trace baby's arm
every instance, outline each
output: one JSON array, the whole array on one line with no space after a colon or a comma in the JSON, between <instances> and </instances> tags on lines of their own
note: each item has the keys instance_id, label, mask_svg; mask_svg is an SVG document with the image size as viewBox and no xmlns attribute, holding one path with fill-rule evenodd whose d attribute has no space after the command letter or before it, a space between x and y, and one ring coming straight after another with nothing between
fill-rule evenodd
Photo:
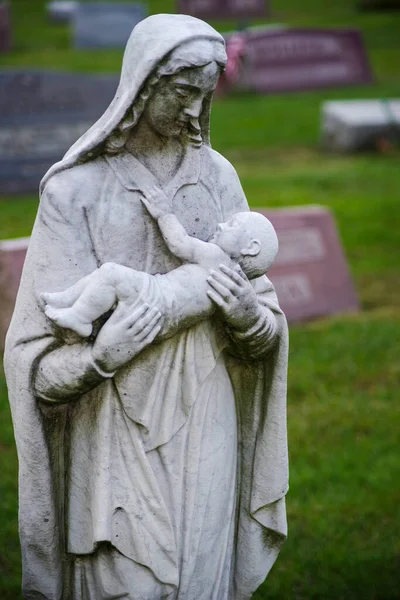
<instances>
[{"instance_id":1,"label":"baby's arm","mask_svg":"<svg viewBox=\"0 0 400 600\"><path fill-rule=\"evenodd\" d=\"M153 218L157 219L161 233L170 251L176 256L184 261L197 264L209 264L211 259L211 261L220 259L221 249L216 246L198 239L187 234L185 229L173 213L167 197L160 188L154 187L146 192L146 197L142 197L142 201Z\"/></svg>"}]
</instances>

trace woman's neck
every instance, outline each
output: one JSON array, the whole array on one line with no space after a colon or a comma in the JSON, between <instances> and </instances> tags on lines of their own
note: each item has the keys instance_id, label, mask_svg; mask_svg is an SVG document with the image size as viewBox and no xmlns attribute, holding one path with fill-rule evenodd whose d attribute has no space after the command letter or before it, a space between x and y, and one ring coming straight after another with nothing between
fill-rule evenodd
<instances>
[{"instance_id":1,"label":"woman's neck","mask_svg":"<svg viewBox=\"0 0 400 600\"><path fill-rule=\"evenodd\" d=\"M161 185L167 184L174 176L178 170L182 162L184 154L184 148L178 139L169 137L164 137L155 132L147 123L144 119L140 119L131 136L126 145L127 150L145 165L159 181Z\"/></svg>"}]
</instances>

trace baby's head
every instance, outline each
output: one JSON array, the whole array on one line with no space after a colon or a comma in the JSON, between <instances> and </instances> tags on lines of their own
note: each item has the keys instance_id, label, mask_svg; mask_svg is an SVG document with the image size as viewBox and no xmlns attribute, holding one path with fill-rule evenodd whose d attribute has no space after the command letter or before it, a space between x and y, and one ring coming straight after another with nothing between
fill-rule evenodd
<instances>
[{"instance_id":1,"label":"baby's head","mask_svg":"<svg viewBox=\"0 0 400 600\"><path fill-rule=\"evenodd\" d=\"M227 222L219 224L216 232L209 241L217 245L222 249L234 260L238 262L242 269L250 280L265 274L274 262L278 251L278 241L276 233L270 221L264 216L256 212L241 212L232 216Z\"/></svg>"}]
</instances>

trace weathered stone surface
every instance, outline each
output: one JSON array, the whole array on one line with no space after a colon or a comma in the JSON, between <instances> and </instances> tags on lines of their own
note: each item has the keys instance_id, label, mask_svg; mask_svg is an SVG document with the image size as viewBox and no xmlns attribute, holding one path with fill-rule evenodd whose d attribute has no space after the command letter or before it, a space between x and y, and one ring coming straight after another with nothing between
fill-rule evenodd
<instances>
[{"instance_id":1,"label":"weathered stone surface","mask_svg":"<svg viewBox=\"0 0 400 600\"><path fill-rule=\"evenodd\" d=\"M82 49L87 48L120 48L124 47L129 37L133 27L139 22L146 17L146 9L144 4L134 3L96 2L86 3L80 2L74 13L74 47Z\"/></svg>"},{"instance_id":2,"label":"weathered stone surface","mask_svg":"<svg viewBox=\"0 0 400 600\"><path fill-rule=\"evenodd\" d=\"M49 16L51 20L57 23L68 23L72 21L74 17L76 11L78 7L79 2L74 0L56 0L47 4L47 11Z\"/></svg>"},{"instance_id":3,"label":"weathered stone surface","mask_svg":"<svg viewBox=\"0 0 400 600\"><path fill-rule=\"evenodd\" d=\"M358 310L359 306L339 237L331 213L325 208L316 206L262 211L272 222L278 235L280 249L274 265L268 273L276 288L282 306L289 321L296 322L339 313Z\"/></svg>"},{"instance_id":4,"label":"weathered stone surface","mask_svg":"<svg viewBox=\"0 0 400 600\"><path fill-rule=\"evenodd\" d=\"M286 428L287 324L272 286L263 275L277 253L276 233L267 218L250 211L234 167L209 146L211 97L227 59L223 37L206 23L185 15L155 15L137 24L126 47L119 89L107 110L42 179L40 204L27 255L16 306L6 340L5 367L19 456L20 480L20 532L23 563L23 595L74 600L99 600L104 597L210 599L250 598L275 561L287 533L285 499L288 483Z\"/></svg>"},{"instance_id":5,"label":"weathered stone surface","mask_svg":"<svg viewBox=\"0 0 400 600\"><path fill-rule=\"evenodd\" d=\"M110 102L118 85L118 76L101 76L39 71L18 71L9 70L0 72L0 189L2 194L33 192L37 190L40 180L53 162L60 160L69 147L87 130Z\"/></svg>"},{"instance_id":6,"label":"weathered stone surface","mask_svg":"<svg viewBox=\"0 0 400 600\"><path fill-rule=\"evenodd\" d=\"M261 93L275 93L372 83L371 73L360 33L354 30L326 29L300 29L282 28L278 29L268 28L252 28L243 33L247 44L247 56L246 69L243 70L240 85Z\"/></svg>"},{"instance_id":7,"label":"weathered stone surface","mask_svg":"<svg viewBox=\"0 0 400 600\"><path fill-rule=\"evenodd\" d=\"M197 17L203 19L216 19L220 18L225 19L229 18L247 19L267 16L267 12L268 0L179 0L179 12Z\"/></svg>"},{"instance_id":8,"label":"weathered stone surface","mask_svg":"<svg viewBox=\"0 0 400 600\"><path fill-rule=\"evenodd\" d=\"M4 52L8 52L11 48L11 40L12 36L11 31L11 21L9 5L8 3L0 3L0 53Z\"/></svg>"},{"instance_id":9,"label":"weathered stone surface","mask_svg":"<svg viewBox=\"0 0 400 600\"><path fill-rule=\"evenodd\" d=\"M359 100L331 101L323 103L321 119L321 141L323 149L347 153L379 149L381 139L397 143L400 139L400 99L391 99L389 100Z\"/></svg>"},{"instance_id":10,"label":"weathered stone surface","mask_svg":"<svg viewBox=\"0 0 400 600\"><path fill-rule=\"evenodd\" d=\"M0 351L4 350L5 335L9 325L14 308L16 298L29 241L29 237L15 240L0 241Z\"/></svg>"}]
</instances>

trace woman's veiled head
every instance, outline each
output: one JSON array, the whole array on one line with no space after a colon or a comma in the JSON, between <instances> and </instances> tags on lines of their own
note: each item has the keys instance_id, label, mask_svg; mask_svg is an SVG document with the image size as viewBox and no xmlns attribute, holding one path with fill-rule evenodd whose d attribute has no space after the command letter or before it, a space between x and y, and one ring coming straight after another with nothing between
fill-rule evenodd
<instances>
[{"instance_id":1,"label":"woman's veiled head","mask_svg":"<svg viewBox=\"0 0 400 600\"><path fill-rule=\"evenodd\" d=\"M195 68L209 64L210 60L216 62L221 70L225 67L226 61L225 45L223 37L207 23L188 15L160 14L151 16L141 21L134 29L126 46L119 85L113 100L104 113L88 131L83 134L67 152L61 161L51 167L42 180L40 188L42 194L49 179L56 174L86 162L94 160L101 154L117 154L124 148L141 116L145 106L160 78L170 76L186 68ZM203 109L199 121L203 143L210 146L209 132L211 96L203 101Z\"/></svg>"},{"instance_id":2,"label":"woman's veiled head","mask_svg":"<svg viewBox=\"0 0 400 600\"><path fill-rule=\"evenodd\" d=\"M224 46L219 41L199 38L189 41L174 49L157 67L146 81L139 95L123 120L107 141L105 151L110 154L115 154L122 150L140 119L145 119L147 123L157 134L167 137L183 137L193 145L198 146L202 143L201 128L201 118L204 110L208 114L212 96L219 77L226 64L226 55Z\"/></svg>"}]
</instances>

